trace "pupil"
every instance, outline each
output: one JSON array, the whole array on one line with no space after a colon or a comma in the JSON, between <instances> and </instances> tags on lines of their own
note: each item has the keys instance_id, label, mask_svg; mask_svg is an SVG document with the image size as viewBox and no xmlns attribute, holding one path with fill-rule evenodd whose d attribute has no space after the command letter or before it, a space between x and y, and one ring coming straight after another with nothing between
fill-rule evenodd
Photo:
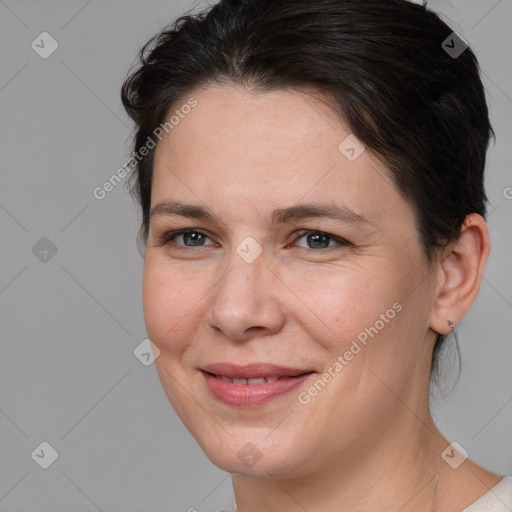
<instances>
[{"instance_id":1,"label":"pupil","mask_svg":"<svg viewBox=\"0 0 512 512\"><path fill-rule=\"evenodd\" d=\"M202 236L200 233L196 233L190 232L184 234L184 239L192 237L192 238L196 238L195 242L201 241L200 238ZM200 245L199 243L195 244L193 239L192 241L192 245ZM199 241L198 239L199 237Z\"/></svg>"},{"instance_id":2,"label":"pupil","mask_svg":"<svg viewBox=\"0 0 512 512\"><path fill-rule=\"evenodd\" d=\"M330 238L326 235L320 234L310 234L308 238L309 238L310 241L314 239L317 241L322 238L327 242L323 244L322 245L321 249L322 248L328 247L329 243L328 239ZM318 244L316 247L318 248Z\"/></svg>"}]
</instances>

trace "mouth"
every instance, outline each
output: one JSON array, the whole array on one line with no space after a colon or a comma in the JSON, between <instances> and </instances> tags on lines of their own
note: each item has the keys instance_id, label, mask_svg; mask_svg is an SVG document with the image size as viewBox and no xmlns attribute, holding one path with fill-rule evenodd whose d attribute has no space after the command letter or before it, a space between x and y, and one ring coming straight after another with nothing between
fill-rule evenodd
<instances>
[{"instance_id":1,"label":"mouth","mask_svg":"<svg viewBox=\"0 0 512 512\"><path fill-rule=\"evenodd\" d=\"M251 407L263 405L278 397L288 393L315 373L313 370L287 367L264 363L259 363L242 366L225 363L216 363L200 369L211 393L215 398L228 405L242 407Z\"/></svg>"},{"instance_id":2,"label":"mouth","mask_svg":"<svg viewBox=\"0 0 512 512\"><path fill-rule=\"evenodd\" d=\"M224 375L210 374L217 378L218 378L225 382L236 385L260 385L266 383L271 383L277 380L282 379L289 379L295 377L283 376L264 377L248 378L250 379L242 378L231 378Z\"/></svg>"}]
</instances>

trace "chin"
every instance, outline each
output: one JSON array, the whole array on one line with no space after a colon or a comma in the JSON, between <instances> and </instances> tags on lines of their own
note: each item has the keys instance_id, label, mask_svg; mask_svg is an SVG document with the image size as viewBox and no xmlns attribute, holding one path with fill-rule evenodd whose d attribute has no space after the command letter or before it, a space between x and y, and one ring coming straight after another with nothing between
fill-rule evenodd
<instances>
[{"instance_id":1,"label":"chin","mask_svg":"<svg viewBox=\"0 0 512 512\"><path fill-rule=\"evenodd\" d=\"M268 478L271 476L288 475L291 469L290 467L283 467L283 464L275 460L271 459L262 456L259 460L247 458L240 460L236 452L230 455L216 453L211 455L206 454L209 459L214 465L227 472L240 474L257 478ZM289 462L284 466L290 466Z\"/></svg>"},{"instance_id":2,"label":"chin","mask_svg":"<svg viewBox=\"0 0 512 512\"><path fill-rule=\"evenodd\" d=\"M227 472L262 478L290 476L297 472L297 468L304 467L305 461L297 460L298 447L294 445L286 447L281 443L270 442L268 438L268 432L264 432L259 440L256 436L232 436L226 435L225 443L219 443L219 439L201 440L196 438L208 459L216 466Z\"/></svg>"}]
</instances>

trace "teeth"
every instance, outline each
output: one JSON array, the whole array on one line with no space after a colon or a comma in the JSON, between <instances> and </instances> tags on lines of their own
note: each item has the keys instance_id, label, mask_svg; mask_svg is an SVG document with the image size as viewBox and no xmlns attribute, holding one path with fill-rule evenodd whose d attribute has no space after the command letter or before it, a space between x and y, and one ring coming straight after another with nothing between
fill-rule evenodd
<instances>
[{"instance_id":1,"label":"teeth","mask_svg":"<svg viewBox=\"0 0 512 512\"><path fill-rule=\"evenodd\" d=\"M266 383L273 383L279 379L279 377L265 377L245 379L246 378L236 378L232 379L228 377L221 375L217 375L217 379L218 378L223 381L231 384L240 385L258 385ZM289 378L287 377L280 377L283 378Z\"/></svg>"},{"instance_id":2,"label":"teeth","mask_svg":"<svg viewBox=\"0 0 512 512\"><path fill-rule=\"evenodd\" d=\"M265 379L263 378L251 378L246 380L249 385L256 385L265 383Z\"/></svg>"}]
</instances>

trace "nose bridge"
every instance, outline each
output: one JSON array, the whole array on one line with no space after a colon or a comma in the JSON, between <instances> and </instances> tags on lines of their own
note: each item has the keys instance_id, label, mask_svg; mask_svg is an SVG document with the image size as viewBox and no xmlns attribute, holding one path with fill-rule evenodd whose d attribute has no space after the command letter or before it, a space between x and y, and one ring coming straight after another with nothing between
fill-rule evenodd
<instances>
[{"instance_id":1,"label":"nose bridge","mask_svg":"<svg viewBox=\"0 0 512 512\"><path fill-rule=\"evenodd\" d=\"M246 236L238 245L234 247L228 259L228 265L231 270L225 278L224 288L228 289L228 293L241 294L246 296L248 300L252 300L262 291L258 288L264 286L266 280L264 275L269 272L266 259L262 245L253 236Z\"/></svg>"},{"instance_id":2,"label":"nose bridge","mask_svg":"<svg viewBox=\"0 0 512 512\"><path fill-rule=\"evenodd\" d=\"M259 302L269 290L265 291L265 284L268 280L264 274L270 271L266 268L263 254L252 260L247 260L238 253L239 248L235 249L229 259L229 266L230 270L220 282L216 295L217 299L223 303L223 309L239 309L242 314L246 310L254 311L258 306ZM245 248L241 244L240 248Z\"/></svg>"},{"instance_id":3,"label":"nose bridge","mask_svg":"<svg viewBox=\"0 0 512 512\"><path fill-rule=\"evenodd\" d=\"M267 264L262 247L254 240L245 239L235 248L229 258L228 265L228 270L215 288L210 313L210 324L216 327L229 336L235 338L242 338L251 327L260 327L272 330L276 329L279 323L279 307L272 295L274 277Z\"/></svg>"}]
</instances>

